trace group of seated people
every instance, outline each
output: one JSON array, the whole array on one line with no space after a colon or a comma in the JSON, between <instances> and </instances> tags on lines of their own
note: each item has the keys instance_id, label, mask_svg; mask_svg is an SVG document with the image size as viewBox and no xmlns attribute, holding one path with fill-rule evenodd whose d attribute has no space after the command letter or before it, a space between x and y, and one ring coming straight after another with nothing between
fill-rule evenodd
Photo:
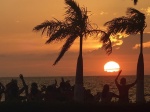
<instances>
[{"instance_id":1,"label":"group of seated people","mask_svg":"<svg viewBox=\"0 0 150 112\"><path fill-rule=\"evenodd\" d=\"M23 75L19 74L21 75L19 76L22 82L23 87L21 89L18 87L17 80L13 80L13 78L8 84L7 83L5 88L1 82L0 85L0 101L2 97L3 92L5 96L5 101L47 101L51 102L56 101L73 101L74 91L74 86L71 86L69 80L65 81L64 81L63 77L58 87L57 81L55 79L55 83L47 86L45 84L40 90L37 83L33 82L31 85L30 92L27 85L25 82ZM113 97L119 98L118 99L118 101L124 103L129 103L129 98L128 93L130 88L134 86L136 84L136 80L134 83L126 85L126 79L121 77L120 84L118 82L118 78L121 73L121 71L119 71L118 75L115 80L115 83L118 89L119 93L119 95L117 95L109 90L109 85L107 84L104 85L103 88L102 92L98 92L96 95L92 95L90 89L85 89L84 87L84 101L87 102L97 102L110 103ZM21 93L25 92L24 93L24 94Z\"/></svg>"}]
</instances>

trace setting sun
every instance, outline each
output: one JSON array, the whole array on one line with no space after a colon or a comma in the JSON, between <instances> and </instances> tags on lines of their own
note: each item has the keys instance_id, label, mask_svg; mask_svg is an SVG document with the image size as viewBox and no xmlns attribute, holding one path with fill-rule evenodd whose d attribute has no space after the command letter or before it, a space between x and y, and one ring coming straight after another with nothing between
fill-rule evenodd
<instances>
[{"instance_id":1,"label":"setting sun","mask_svg":"<svg viewBox=\"0 0 150 112\"><path fill-rule=\"evenodd\" d=\"M115 72L119 71L120 67L119 64L113 61L111 61L107 62L104 66L104 71L109 72Z\"/></svg>"}]
</instances>

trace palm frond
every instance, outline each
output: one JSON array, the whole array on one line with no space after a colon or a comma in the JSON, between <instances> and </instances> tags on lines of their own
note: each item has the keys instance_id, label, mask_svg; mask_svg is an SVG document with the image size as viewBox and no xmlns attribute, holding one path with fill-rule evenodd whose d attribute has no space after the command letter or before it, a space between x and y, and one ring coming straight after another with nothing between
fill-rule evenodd
<instances>
[{"instance_id":1,"label":"palm frond","mask_svg":"<svg viewBox=\"0 0 150 112\"><path fill-rule=\"evenodd\" d=\"M48 44L55 40L56 41L60 41L64 39L68 34L68 33L65 29L61 28L63 29L60 29L57 31L52 35L50 37L46 42L46 44Z\"/></svg>"},{"instance_id":2,"label":"palm frond","mask_svg":"<svg viewBox=\"0 0 150 112\"><path fill-rule=\"evenodd\" d=\"M52 23L50 21L46 21L38 25L33 28L33 31L37 31L44 30L41 32L45 31L46 28L50 26L51 26Z\"/></svg>"},{"instance_id":3,"label":"palm frond","mask_svg":"<svg viewBox=\"0 0 150 112\"><path fill-rule=\"evenodd\" d=\"M116 35L118 33L134 34L136 34L142 30L146 27L145 19L145 15L137 10L133 8L128 8L127 10L127 14L126 18L125 16L117 18L114 19L105 23L104 26L108 26L107 27L108 32L111 32L112 35Z\"/></svg>"},{"instance_id":4,"label":"palm frond","mask_svg":"<svg viewBox=\"0 0 150 112\"><path fill-rule=\"evenodd\" d=\"M56 65L61 58L62 58L65 53L71 46L77 37L76 35L73 35L69 37L63 46L59 55L55 61L53 65Z\"/></svg>"},{"instance_id":5,"label":"palm frond","mask_svg":"<svg viewBox=\"0 0 150 112\"><path fill-rule=\"evenodd\" d=\"M80 8L78 4L73 0L65 0L67 5L69 6L65 8L67 8L65 20L69 23L70 23L75 26L73 27L75 28L81 32L81 31L82 29L83 31L82 32L84 32L84 31L85 30L87 26L86 26L88 21L87 10L86 8L82 7Z\"/></svg>"},{"instance_id":6,"label":"palm frond","mask_svg":"<svg viewBox=\"0 0 150 112\"><path fill-rule=\"evenodd\" d=\"M112 52L112 47L111 40L109 39L105 42L103 42L103 46L102 47L106 52L106 54L110 55Z\"/></svg>"},{"instance_id":7,"label":"palm frond","mask_svg":"<svg viewBox=\"0 0 150 112\"><path fill-rule=\"evenodd\" d=\"M123 17L116 18L112 20L105 23L104 26L108 26L107 27L108 32L112 34L113 35L114 35L120 32L121 33L125 32L127 27L128 27L128 19L127 18L123 16Z\"/></svg>"},{"instance_id":8,"label":"palm frond","mask_svg":"<svg viewBox=\"0 0 150 112\"><path fill-rule=\"evenodd\" d=\"M72 34L72 29L70 28L71 27L66 24L64 24L64 26L59 29L52 34L51 34L50 38L46 41L46 44L48 44L55 40L56 41L61 41L62 40L71 34Z\"/></svg>"},{"instance_id":9,"label":"palm frond","mask_svg":"<svg viewBox=\"0 0 150 112\"><path fill-rule=\"evenodd\" d=\"M73 0L65 0L65 3L68 5L66 13L68 15L67 18L69 17L79 19L81 20L82 18L82 11L77 3Z\"/></svg>"},{"instance_id":10,"label":"palm frond","mask_svg":"<svg viewBox=\"0 0 150 112\"><path fill-rule=\"evenodd\" d=\"M102 48L106 51L106 55L107 53L108 55L112 53L112 46L111 41L109 37L110 37L110 33L107 33L103 32L101 37L100 41L102 41Z\"/></svg>"},{"instance_id":11,"label":"palm frond","mask_svg":"<svg viewBox=\"0 0 150 112\"><path fill-rule=\"evenodd\" d=\"M36 26L36 27L33 28L33 31L42 31L42 35L46 30L47 32L46 31L47 35L48 36L49 36L53 34L54 32L55 34L55 30L56 31L65 25L64 24L64 23L60 21L56 20L58 21L54 20L56 21L52 20L50 21L46 21L42 23L41 24Z\"/></svg>"},{"instance_id":12,"label":"palm frond","mask_svg":"<svg viewBox=\"0 0 150 112\"><path fill-rule=\"evenodd\" d=\"M91 36L96 35L96 37L101 34L103 34L101 35L105 34L105 31L97 29L92 29L94 30L86 30L85 35L86 35ZM86 37L88 36L84 36Z\"/></svg>"},{"instance_id":13,"label":"palm frond","mask_svg":"<svg viewBox=\"0 0 150 112\"><path fill-rule=\"evenodd\" d=\"M46 21L42 23L39 25L36 26L36 28L35 26L33 30L36 31L42 31L42 36L45 31L46 33L49 38L46 42L47 43L49 43L55 40L57 41L61 41L63 39L69 34L70 34L70 28L68 28L69 26L64 22L59 21L55 19L55 22L54 20L50 21Z\"/></svg>"},{"instance_id":14,"label":"palm frond","mask_svg":"<svg viewBox=\"0 0 150 112\"><path fill-rule=\"evenodd\" d=\"M114 19L105 23L104 26L108 27L107 28L107 35L104 35L101 39L103 42L103 47L105 48L106 52L111 53L110 51L112 50L111 46L111 42L109 38L112 35L116 35L118 33L125 33L129 35L132 34L136 34L144 30L146 26L145 19L145 15L139 11L133 8L128 8L127 11L126 16L121 17L117 18Z\"/></svg>"},{"instance_id":15,"label":"palm frond","mask_svg":"<svg viewBox=\"0 0 150 112\"><path fill-rule=\"evenodd\" d=\"M145 14L144 14L137 10L133 8L128 8L126 14L127 12L127 17L129 18L130 22L131 24L131 22L135 24L134 25L138 26L139 31L140 30L143 30L146 26L145 18L146 20Z\"/></svg>"}]
</instances>

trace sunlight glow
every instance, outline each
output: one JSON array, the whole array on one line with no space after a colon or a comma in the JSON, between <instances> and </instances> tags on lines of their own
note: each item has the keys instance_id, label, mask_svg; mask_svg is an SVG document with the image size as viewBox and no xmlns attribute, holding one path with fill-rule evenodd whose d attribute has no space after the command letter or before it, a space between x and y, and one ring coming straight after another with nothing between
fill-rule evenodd
<instances>
[{"instance_id":1,"label":"sunlight glow","mask_svg":"<svg viewBox=\"0 0 150 112\"><path fill-rule=\"evenodd\" d=\"M104 71L109 72L115 72L119 71L120 67L119 64L113 61L111 61L107 62L104 66Z\"/></svg>"}]
</instances>

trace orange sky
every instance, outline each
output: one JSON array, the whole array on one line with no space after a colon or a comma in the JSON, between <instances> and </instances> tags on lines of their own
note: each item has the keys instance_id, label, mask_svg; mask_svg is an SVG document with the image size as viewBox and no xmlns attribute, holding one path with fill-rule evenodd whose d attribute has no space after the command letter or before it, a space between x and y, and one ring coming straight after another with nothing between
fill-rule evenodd
<instances>
[{"instance_id":1,"label":"orange sky","mask_svg":"<svg viewBox=\"0 0 150 112\"><path fill-rule=\"evenodd\" d=\"M25 76L59 76L70 75L75 76L76 65L76 61L78 56L78 50L79 44L78 40L77 40L56 66L51 66L57 57L63 43L56 43L49 45L45 45L46 37L42 37L40 33L36 33L32 31L33 27L41 23L46 20L51 20L56 17L59 20L63 20L65 11L65 7L64 0L45 0L41 1L33 0L1 0L0 7L1 7L0 12L1 17L0 20L0 76L18 76L21 72ZM138 56L139 51L138 47L139 41L139 35L134 35L124 38L121 36L114 40L116 46L113 47L113 53L108 57L103 50L98 48L101 46L98 40L94 40L90 38L84 41L83 47L84 71L84 75L104 75L106 74L103 69L104 64L108 61L112 60L118 62L123 70L122 74L127 75L136 75L136 67ZM146 15L147 28L145 29L144 36L144 50L145 70L145 74L150 75L150 71L149 67L150 63L150 26L150 7L149 0L144 0L144 2L140 0L135 7L132 0L104 0L106 1L98 0L76 0L81 6L85 6L89 11L89 18L91 22L98 24L101 29L105 29L103 26L104 23L116 17L125 16L125 12L128 7L132 7L138 9Z\"/></svg>"}]
</instances>

